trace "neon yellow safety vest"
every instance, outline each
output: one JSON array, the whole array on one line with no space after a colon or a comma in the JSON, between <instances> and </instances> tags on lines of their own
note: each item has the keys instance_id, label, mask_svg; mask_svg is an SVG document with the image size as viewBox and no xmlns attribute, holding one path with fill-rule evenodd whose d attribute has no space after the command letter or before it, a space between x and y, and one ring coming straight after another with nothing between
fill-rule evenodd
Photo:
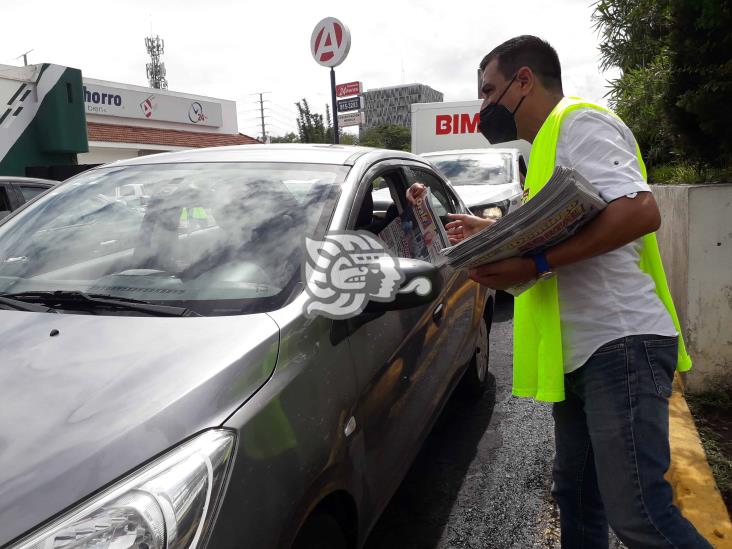
<instances>
[{"instance_id":1,"label":"neon yellow safety vest","mask_svg":"<svg viewBox=\"0 0 732 549\"><path fill-rule=\"evenodd\" d=\"M514 300L514 352L513 395L534 398L538 400L553 402L564 400L564 375L559 303L556 277L538 282ZM530 200L541 189L551 176L555 167L556 149L562 121L572 111L579 108L592 108L607 112L611 112L601 107L574 97L565 97L557 104L541 127L532 145L531 157L525 183L525 200ZM651 233L642 237L639 268L654 279L657 294L672 317L676 330L681 334L678 319L666 279L655 234ZM691 362L680 334L677 370L685 371L691 368ZM638 149L638 159L643 176L647 178L646 169Z\"/></svg>"},{"instance_id":2,"label":"neon yellow safety vest","mask_svg":"<svg viewBox=\"0 0 732 549\"><path fill-rule=\"evenodd\" d=\"M194 219L203 220L207 220L208 218L203 207L195 207L191 209L192 213L191 217ZM189 216L189 208L184 207L181 212L180 221L187 221Z\"/></svg>"}]
</instances>

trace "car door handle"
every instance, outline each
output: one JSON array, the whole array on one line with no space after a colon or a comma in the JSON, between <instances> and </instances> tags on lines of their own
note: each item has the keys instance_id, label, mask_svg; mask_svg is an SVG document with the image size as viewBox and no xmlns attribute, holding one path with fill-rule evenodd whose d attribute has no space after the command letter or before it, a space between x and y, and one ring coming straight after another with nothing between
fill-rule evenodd
<instances>
[{"instance_id":1,"label":"car door handle","mask_svg":"<svg viewBox=\"0 0 732 549\"><path fill-rule=\"evenodd\" d=\"M441 320L443 316L444 312L444 304L440 302L435 308L432 313L432 319L435 323L439 323Z\"/></svg>"}]
</instances>

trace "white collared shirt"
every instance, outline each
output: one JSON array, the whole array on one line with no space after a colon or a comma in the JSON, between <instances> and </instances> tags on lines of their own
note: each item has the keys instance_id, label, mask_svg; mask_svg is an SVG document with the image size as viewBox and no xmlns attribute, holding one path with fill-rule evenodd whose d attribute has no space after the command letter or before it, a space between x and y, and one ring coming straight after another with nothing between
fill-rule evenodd
<instances>
[{"instance_id":1,"label":"white collared shirt","mask_svg":"<svg viewBox=\"0 0 732 549\"><path fill-rule=\"evenodd\" d=\"M557 275L565 373L573 371L582 366L599 347L615 339L629 335L650 334L673 337L677 332L669 314L656 294L653 279L639 268L641 243L640 239L605 254L556 269ZM651 192L642 175L636 154L636 143L632 133L623 122L610 114L590 108L582 108L569 113L562 124L556 150L556 164L574 168L592 183L606 203L625 196L634 197L637 192Z\"/></svg>"}]
</instances>

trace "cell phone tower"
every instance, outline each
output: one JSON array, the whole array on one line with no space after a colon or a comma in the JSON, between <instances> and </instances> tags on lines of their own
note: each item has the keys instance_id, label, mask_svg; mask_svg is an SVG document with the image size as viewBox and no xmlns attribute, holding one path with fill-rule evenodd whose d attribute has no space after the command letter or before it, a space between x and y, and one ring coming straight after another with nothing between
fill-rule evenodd
<instances>
[{"instance_id":1,"label":"cell phone tower","mask_svg":"<svg viewBox=\"0 0 732 549\"><path fill-rule=\"evenodd\" d=\"M167 85L165 65L160 60L161 56L164 52L164 41L158 36L150 36L145 38L146 49L151 58L151 62L146 65L146 72L150 87L160 89L167 89Z\"/></svg>"}]
</instances>

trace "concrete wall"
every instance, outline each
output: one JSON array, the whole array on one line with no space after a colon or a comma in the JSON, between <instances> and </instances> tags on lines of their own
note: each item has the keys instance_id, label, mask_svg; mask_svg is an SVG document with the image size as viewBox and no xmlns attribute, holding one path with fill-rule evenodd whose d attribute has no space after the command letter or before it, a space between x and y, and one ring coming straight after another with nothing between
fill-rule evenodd
<instances>
[{"instance_id":1,"label":"concrete wall","mask_svg":"<svg viewBox=\"0 0 732 549\"><path fill-rule=\"evenodd\" d=\"M713 387L721 378L732 382L732 184L717 185L682 185L654 186L653 191L662 213L663 221L658 237L665 268L678 313L683 334L694 364L686 379L687 387L694 392Z\"/></svg>"}]
</instances>

